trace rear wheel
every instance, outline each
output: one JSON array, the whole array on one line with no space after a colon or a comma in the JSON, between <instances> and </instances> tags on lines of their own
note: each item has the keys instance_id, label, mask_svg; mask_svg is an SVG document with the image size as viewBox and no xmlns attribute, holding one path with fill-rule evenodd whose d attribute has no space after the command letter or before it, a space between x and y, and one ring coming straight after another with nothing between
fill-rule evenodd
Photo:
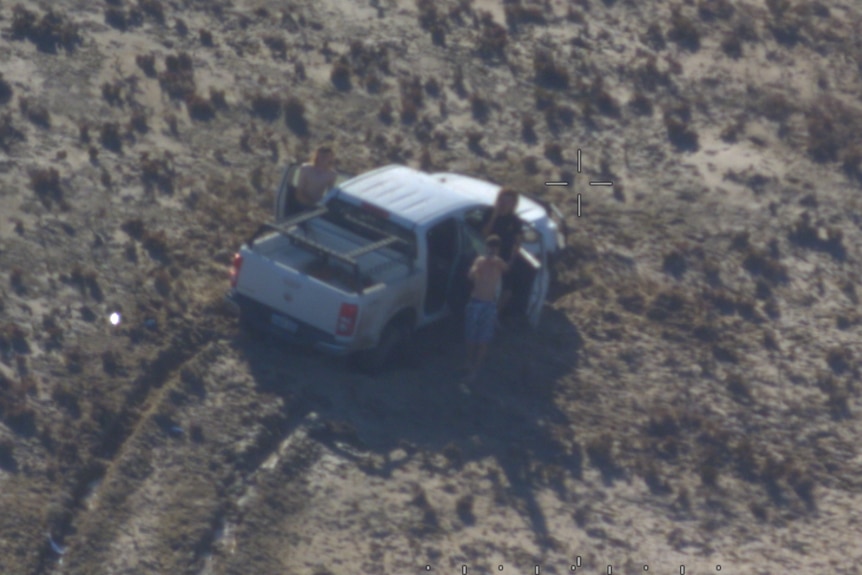
<instances>
[{"instance_id":1,"label":"rear wheel","mask_svg":"<svg viewBox=\"0 0 862 575\"><path fill-rule=\"evenodd\" d=\"M353 357L355 366L362 371L368 373L379 373L389 364L399 350L404 348L405 343L409 335L409 329L403 322L392 321L383 329L377 347L359 352Z\"/></svg>"}]
</instances>

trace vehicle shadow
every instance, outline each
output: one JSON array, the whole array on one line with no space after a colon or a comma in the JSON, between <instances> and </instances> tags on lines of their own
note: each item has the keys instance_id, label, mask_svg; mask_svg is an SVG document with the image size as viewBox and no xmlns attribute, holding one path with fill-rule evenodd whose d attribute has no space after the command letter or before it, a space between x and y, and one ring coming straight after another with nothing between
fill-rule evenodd
<instances>
[{"instance_id":1,"label":"vehicle shadow","mask_svg":"<svg viewBox=\"0 0 862 575\"><path fill-rule=\"evenodd\" d=\"M573 382L569 376L578 367L583 342L577 329L562 312L547 307L539 329L508 327L498 334L479 376L466 392L456 370L464 361L462 326L456 317L418 332L409 356L385 372L373 377L351 371L347 362L335 362L327 357L287 346L277 340L241 336L234 340L261 392L284 398L286 419L280 430L288 435L314 411L317 415L309 426L312 437L346 458L355 460L366 473L386 477L418 456L426 463L429 455L443 454L448 465L459 467L470 461L495 458L507 479L511 496L522 501L538 543L544 550L552 540L536 495L539 488L552 488L566 501L565 477L582 478L583 452L575 440L572 423L553 401L559 386ZM389 455L398 448L407 454L394 460ZM364 464L369 453L377 455L375 465Z\"/></svg>"}]
</instances>

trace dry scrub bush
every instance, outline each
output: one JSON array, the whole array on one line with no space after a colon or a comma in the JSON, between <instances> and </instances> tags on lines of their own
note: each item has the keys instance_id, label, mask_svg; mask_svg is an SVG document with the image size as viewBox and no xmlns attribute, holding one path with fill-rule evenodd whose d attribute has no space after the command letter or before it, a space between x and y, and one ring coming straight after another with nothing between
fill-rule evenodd
<instances>
[{"instance_id":1,"label":"dry scrub bush","mask_svg":"<svg viewBox=\"0 0 862 575\"><path fill-rule=\"evenodd\" d=\"M723 39L720 46L723 52L728 56L734 59L739 59L744 55L743 46L741 41L739 35L734 32L730 32Z\"/></svg>"},{"instance_id":2,"label":"dry scrub bush","mask_svg":"<svg viewBox=\"0 0 862 575\"><path fill-rule=\"evenodd\" d=\"M667 131L669 140L676 150L682 152L696 152L699 148L699 137L697 132L690 126L688 121L681 119L672 112L666 112L664 116L664 121Z\"/></svg>"},{"instance_id":3,"label":"dry scrub bush","mask_svg":"<svg viewBox=\"0 0 862 575\"><path fill-rule=\"evenodd\" d=\"M570 73L555 60L552 52L544 49L537 49L535 53L533 62L536 82L541 86L550 89L568 89L570 82Z\"/></svg>"},{"instance_id":4,"label":"dry scrub bush","mask_svg":"<svg viewBox=\"0 0 862 575\"><path fill-rule=\"evenodd\" d=\"M187 36L189 32L188 27L184 20L180 18L175 18L175 29L178 34L183 37Z\"/></svg>"},{"instance_id":5,"label":"dry scrub bush","mask_svg":"<svg viewBox=\"0 0 862 575\"><path fill-rule=\"evenodd\" d=\"M562 147L559 143L555 142L547 142L544 146L544 156L549 160L556 165L560 165L564 162L564 158L562 152Z\"/></svg>"},{"instance_id":6,"label":"dry scrub bush","mask_svg":"<svg viewBox=\"0 0 862 575\"><path fill-rule=\"evenodd\" d=\"M804 212L794 224L789 232L788 237L792 242L802 247L827 253L837 260L842 262L847 258L846 249L843 243L843 232L837 228L818 225L812 222L808 212Z\"/></svg>"},{"instance_id":7,"label":"dry scrub bush","mask_svg":"<svg viewBox=\"0 0 862 575\"><path fill-rule=\"evenodd\" d=\"M393 107L389 101L384 101L381 106L378 112L378 117L383 123L388 125L392 123L393 119Z\"/></svg>"},{"instance_id":8,"label":"dry scrub bush","mask_svg":"<svg viewBox=\"0 0 862 575\"><path fill-rule=\"evenodd\" d=\"M199 39L202 45L206 47L214 47L214 41L212 33L209 29L201 28L199 31Z\"/></svg>"},{"instance_id":9,"label":"dry scrub bush","mask_svg":"<svg viewBox=\"0 0 862 575\"><path fill-rule=\"evenodd\" d=\"M635 91L628 103L629 108L636 114L642 116L653 116L653 104L647 95L640 91Z\"/></svg>"},{"instance_id":10,"label":"dry scrub bush","mask_svg":"<svg viewBox=\"0 0 862 575\"><path fill-rule=\"evenodd\" d=\"M706 21L711 21L716 19L727 20L733 17L735 10L733 3L729 0L700 0L698 3L698 13L700 17Z\"/></svg>"},{"instance_id":11,"label":"dry scrub bush","mask_svg":"<svg viewBox=\"0 0 862 575\"><path fill-rule=\"evenodd\" d=\"M189 115L192 119L200 121L208 121L215 117L215 108L210 100L201 95L193 92L185 97L186 108Z\"/></svg>"},{"instance_id":12,"label":"dry scrub bush","mask_svg":"<svg viewBox=\"0 0 862 575\"><path fill-rule=\"evenodd\" d=\"M470 95L469 100L471 107L471 112L474 119L481 124L486 124L490 116L491 106L486 98L475 92Z\"/></svg>"},{"instance_id":13,"label":"dry scrub bush","mask_svg":"<svg viewBox=\"0 0 862 575\"><path fill-rule=\"evenodd\" d=\"M350 63L346 57L342 56L333 64L330 75L330 79L335 88L341 91L348 91L352 88Z\"/></svg>"},{"instance_id":14,"label":"dry scrub bush","mask_svg":"<svg viewBox=\"0 0 862 575\"><path fill-rule=\"evenodd\" d=\"M130 28L135 27L140 27L144 22L144 14L140 8L135 6L131 6L126 10L119 6L109 6L105 8L104 15L105 23L121 31L126 31Z\"/></svg>"},{"instance_id":15,"label":"dry scrub bush","mask_svg":"<svg viewBox=\"0 0 862 575\"><path fill-rule=\"evenodd\" d=\"M665 36L660 25L655 22L653 22L648 25L646 32L639 38L641 42L650 48L656 51L660 51L666 49L666 43Z\"/></svg>"},{"instance_id":16,"label":"dry scrub bush","mask_svg":"<svg viewBox=\"0 0 862 575\"><path fill-rule=\"evenodd\" d=\"M130 117L129 124L130 129L135 131L141 134L145 134L149 129L146 110L142 108L135 108L132 112Z\"/></svg>"},{"instance_id":17,"label":"dry scrub bush","mask_svg":"<svg viewBox=\"0 0 862 575\"><path fill-rule=\"evenodd\" d=\"M690 51L695 52L699 50L701 38L700 31L697 24L689 18L684 15L680 11L676 10L672 13L670 29L668 33L668 38L683 48Z\"/></svg>"},{"instance_id":18,"label":"dry scrub bush","mask_svg":"<svg viewBox=\"0 0 862 575\"><path fill-rule=\"evenodd\" d=\"M774 285L781 283L785 283L789 281L788 271L785 265L765 252L755 248L749 247L743 261L743 267L751 274L762 278Z\"/></svg>"},{"instance_id":19,"label":"dry scrub bush","mask_svg":"<svg viewBox=\"0 0 862 575\"><path fill-rule=\"evenodd\" d=\"M506 23L509 28L513 30L517 29L519 25L535 24L540 25L547 23L543 7L535 5L524 6L519 1L508 3L504 8L504 14Z\"/></svg>"},{"instance_id":20,"label":"dry scrub bush","mask_svg":"<svg viewBox=\"0 0 862 575\"><path fill-rule=\"evenodd\" d=\"M265 94L259 92L251 96L251 104L252 114L268 121L274 121L280 116L282 107L282 102L279 96L275 94Z\"/></svg>"},{"instance_id":21,"label":"dry scrub bush","mask_svg":"<svg viewBox=\"0 0 862 575\"><path fill-rule=\"evenodd\" d=\"M101 87L101 93L106 102L113 106L122 105L123 101L123 86L121 81L118 80L114 82L105 82Z\"/></svg>"},{"instance_id":22,"label":"dry scrub bush","mask_svg":"<svg viewBox=\"0 0 862 575\"><path fill-rule=\"evenodd\" d=\"M21 97L19 100L19 108L23 116L32 123L40 127L48 129L51 127L51 116L49 111L46 106L38 102L31 102L30 99Z\"/></svg>"},{"instance_id":23,"label":"dry scrub bush","mask_svg":"<svg viewBox=\"0 0 862 575\"><path fill-rule=\"evenodd\" d=\"M4 151L8 152L14 143L25 139L24 133L16 128L14 125L11 113L7 113L0 117L0 146Z\"/></svg>"},{"instance_id":24,"label":"dry scrub bush","mask_svg":"<svg viewBox=\"0 0 862 575\"><path fill-rule=\"evenodd\" d=\"M171 194L174 192L175 171L169 157L164 157L159 159L150 157L148 153L143 152L140 159L141 179L147 192L151 192L155 186L164 193Z\"/></svg>"},{"instance_id":25,"label":"dry scrub bush","mask_svg":"<svg viewBox=\"0 0 862 575\"><path fill-rule=\"evenodd\" d=\"M859 141L859 134L862 130L862 112L848 106L839 100L831 97L820 97L810 108L807 112L808 144L808 153L816 162L832 162L846 159L851 156Z\"/></svg>"},{"instance_id":26,"label":"dry scrub bush","mask_svg":"<svg viewBox=\"0 0 862 575\"><path fill-rule=\"evenodd\" d=\"M305 105L296 96L290 96L284 103L285 124L297 135L302 136L308 135L309 131L308 121L305 116Z\"/></svg>"},{"instance_id":27,"label":"dry scrub bush","mask_svg":"<svg viewBox=\"0 0 862 575\"><path fill-rule=\"evenodd\" d=\"M484 155L485 153L484 149L481 143L483 139L485 134L481 132L473 130L469 130L467 134L468 149L472 152L478 155Z\"/></svg>"},{"instance_id":28,"label":"dry scrub bush","mask_svg":"<svg viewBox=\"0 0 862 575\"><path fill-rule=\"evenodd\" d=\"M148 78L156 78L155 57L153 54L138 54L135 59L137 65L144 73Z\"/></svg>"},{"instance_id":29,"label":"dry scrub bush","mask_svg":"<svg viewBox=\"0 0 862 575\"><path fill-rule=\"evenodd\" d=\"M535 129L535 119L530 115L525 115L522 117L521 136L524 141L529 144L535 144L538 138Z\"/></svg>"},{"instance_id":30,"label":"dry scrub bush","mask_svg":"<svg viewBox=\"0 0 862 575\"><path fill-rule=\"evenodd\" d=\"M163 25L165 22L165 18L164 7L161 0L138 0L138 7L140 11L150 17L158 23Z\"/></svg>"},{"instance_id":31,"label":"dry scrub bush","mask_svg":"<svg viewBox=\"0 0 862 575\"><path fill-rule=\"evenodd\" d=\"M83 41L78 32L78 27L67 19L65 15L59 14L50 9L40 17L20 4L16 4L13 9L12 28L13 39L26 39L34 43L41 52L56 53L58 47L63 47L67 52L71 52Z\"/></svg>"},{"instance_id":32,"label":"dry scrub bush","mask_svg":"<svg viewBox=\"0 0 862 575\"><path fill-rule=\"evenodd\" d=\"M103 147L117 153L122 153L122 139L119 126L116 122L104 122L100 129L100 141Z\"/></svg>"},{"instance_id":33,"label":"dry scrub bush","mask_svg":"<svg viewBox=\"0 0 862 575\"><path fill-rule=\"evenodd\" d=\"M480 22L480 28L479 37L477 41L477 51L480 56L487 59L495 59L493 58L505 59L505 50L508 40L508 35L504 27L494 21L493 16L488 12L482 11L479 16Z\"/></svg>"},{"instance_id":34,"label":"dry scrub bush","mask_svg":"<svg viewBox=\"0 0 862 575\"><path fill-rule=\"evenodd\" d=\"M59 172L53 168L34 168L29 173L31 187L45 207L50 207L56 202L62 209L68 209L60 182Z\"/></svg>"},{"instance_id":35,"label":"dry scrub bush","mask_svg":"<svg viewBox=\"0 0 862 575\"><path fill-rule=\"evenodd\" d=\"M285 60L287 56L287 51L288 45L284 38L280 35L264 35L263 40L264 44L269 48L273 56L278 59Z\"/></svg>"},{"instance_id":36,"label":"dry scrub bush","mask_svg":"<svg viewBox=\"0 0 862 575\"><path fill-rule=\"evenodd\" d=\"M165 62L166 70L159 74L159 80L162 90L168 94L171 98L178 99L182 99L195 92L196 86L194 78L194 72L192 58L185 52L181 52L176 55L169 55L165 57Z\"/></svg>"},{"instance_id":37,"label":"dry scrub bush","mask_svg":"<svg viewBox=\"0 0 862 575\"><path fill-rule=\"evenodd\" d=\"M2 73L0 73L0 105L4 105L8 104L11 100L13 95L13 89L11 85L4 77Z\"/></svg>"}]
</instances>

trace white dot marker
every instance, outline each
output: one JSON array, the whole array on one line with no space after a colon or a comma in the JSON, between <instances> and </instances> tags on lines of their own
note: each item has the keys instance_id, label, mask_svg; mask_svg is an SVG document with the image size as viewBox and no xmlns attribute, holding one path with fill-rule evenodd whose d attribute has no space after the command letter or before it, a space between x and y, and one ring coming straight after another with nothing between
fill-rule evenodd
<instances>
[{"instance_id":1,"label":"white dot marker","mask_svg":"<svg viewBox=\"0 0 862 575\"><path fill-rule=\"evenodd\" d=\"M112 312L109 317L109 321L111 325L115 326L119 325L121 321L121 317L119 313L117 312Z\"/></svg>"}]
</instances>

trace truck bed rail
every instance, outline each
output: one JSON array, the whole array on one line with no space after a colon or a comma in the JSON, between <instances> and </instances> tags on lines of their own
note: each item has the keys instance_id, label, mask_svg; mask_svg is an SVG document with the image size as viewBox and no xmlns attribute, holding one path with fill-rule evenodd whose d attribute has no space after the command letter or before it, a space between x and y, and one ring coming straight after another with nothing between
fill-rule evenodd
<instances>
[{"instance_id":1,"label":"truck bed rail","mask_svg":"<svg viewBox=\"0 0 862 575\"><path fill-rule=\"evenodd\" d=\"M343 253L332 249L310 238L300 231L301 225L315 218L326 215L329 210L324 206L292 216L281 222L272 222L261 225L248 242L251 248L256 240L266 232L275 231L288 238L293 245L297 245L321 258L326 262L330 260L336 260L350 267L355 277L359 292L363 292L362 270L357 259L362 256L385 248L397 243L404 243L403 239L372 226L362 223L363 227L382 237L378 240L372 241L349 252ZM405 257L404 263L413 271L413 260ZM365 271L384 269L383 264L378 264ZM391 264L399 263L391 257Z\"/></svg>"}]
</instances>

